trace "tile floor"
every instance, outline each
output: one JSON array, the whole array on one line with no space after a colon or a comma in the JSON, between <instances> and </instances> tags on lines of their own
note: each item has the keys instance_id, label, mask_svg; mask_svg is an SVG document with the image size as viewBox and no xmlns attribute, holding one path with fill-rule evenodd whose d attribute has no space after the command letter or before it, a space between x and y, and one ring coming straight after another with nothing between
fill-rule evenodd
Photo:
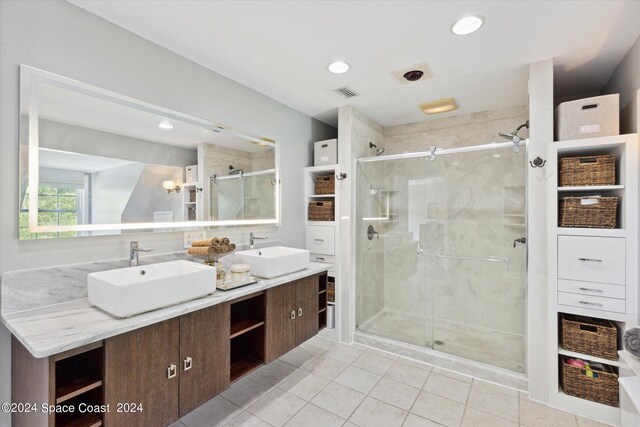
<instances>
[{"instance_id":1,"label":"tile floor","mask_svg":"<svg viewBox=\"0 0 640 427\"><path fill-rule=\"evenodd\" d=\"M287 426L322 427L340 426L381 427L457 426L470 427L508 427L512 426L541 427L596 427L605 425L530 401L525 393L422 363L358 345L337 344L319 337L315 337L271 363L262 367L235 383L227 390L175 423L172 427L249 426L254 427Z\"/></svg>"}]
</instances>

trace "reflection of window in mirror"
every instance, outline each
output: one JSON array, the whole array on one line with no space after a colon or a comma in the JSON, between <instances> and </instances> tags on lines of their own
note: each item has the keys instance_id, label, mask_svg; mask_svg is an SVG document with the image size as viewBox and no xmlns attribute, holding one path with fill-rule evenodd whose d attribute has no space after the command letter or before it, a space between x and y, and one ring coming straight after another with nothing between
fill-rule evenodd
<instances>
[{"instance_id":1,"label":"reflection of window in mirror","mask_svg":"<svg viewBox=\"0 0 640 427\"><path fill-rule=\"evenodd\" d=\"M43 225L74 225L86 223L85 216L87 212L85 205L88 190L84 188L78 188L68 187L63 183L59 186L40 186L38 194L38 222ZM74 231L60 232L30 233L29 229L28 220L28 204L29 190L27 189L20 211L19 226L20 239L35 239L65 237L74 237L80 234Z\"/></svg>"}]
</instances>

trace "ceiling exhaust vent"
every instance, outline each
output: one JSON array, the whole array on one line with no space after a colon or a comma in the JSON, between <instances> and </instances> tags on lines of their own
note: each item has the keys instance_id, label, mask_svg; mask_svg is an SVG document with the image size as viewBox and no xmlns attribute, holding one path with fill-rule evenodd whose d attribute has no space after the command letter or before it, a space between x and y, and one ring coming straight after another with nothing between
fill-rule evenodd
<instances>
[{"instance_id":1,"label":"ceiling exhaust vent","mask_svg":"<svg viewBox=\"0 0 640 427\"><path fill-rule=\"evenodd\" d=\"M359 93L358 93L352 89L347 86L344 86L337 89L334 89L334 92L343 97L347 99L354 97L359 96Z\"/></svg>"}]
</instances>

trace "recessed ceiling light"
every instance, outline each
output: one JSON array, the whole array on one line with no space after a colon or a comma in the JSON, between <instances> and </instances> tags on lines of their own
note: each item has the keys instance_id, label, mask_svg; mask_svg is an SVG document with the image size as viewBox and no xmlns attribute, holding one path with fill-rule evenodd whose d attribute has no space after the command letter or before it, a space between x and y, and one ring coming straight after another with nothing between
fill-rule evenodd
<instances>
[{"instance_id":1,"label":"recessed ceiling light","mask_svg":"<svg viewBox=\"0 0 640 427\"><path fill-rule=\"evenodd\" d=\"M158 125L159 128L163 130L172 130L174 126L173 125L169 120L165 119L163 119Z\"/></svg>"},{"instance_id":2,"label":"recessed ceiling light","mask_svg":"<svg viewBox=\"0 0 640 427\"><path fill-rule=\"evenodd\" d=\"M456 35L465 35L470 34L478 30L484 23L484 18L478 14L473 16L468 16L461 18L454 23L450 28L451 32Z\"/></svg>"},{"instance_id":3,"label":"recessed ceiling light","mask_svg":"<svg viewBox=\"0 0 640 427\"><path fill-rule=\"evenodd\" d=\"M337 74L341 74L346 72L350 69L350 65L347 63L343 61L334 61L330 63L329 63L327 67L328 70L332 73Z\"/></svg>"},{"instance_id":4,"label":"recessed ceiling light","mask_svg":"<svg viewBox=\"0 0 640 427\"><path fill-rule=\"evenodd\" d=\"M424 113L429 115L447 112L455 110L458 108L453 98L445 98L441 99L420 104L419 103L419 107Z\"/></svg>"}]
</instances>

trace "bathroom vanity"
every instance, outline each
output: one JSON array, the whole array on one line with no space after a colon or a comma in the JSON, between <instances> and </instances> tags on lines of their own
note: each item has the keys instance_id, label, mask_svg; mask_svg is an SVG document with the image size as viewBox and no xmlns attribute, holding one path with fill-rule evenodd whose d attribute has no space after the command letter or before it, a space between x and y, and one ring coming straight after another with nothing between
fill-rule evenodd
<instances>
[{"instance_id":1,"label":"bathroom vanity","mask_svg":"<svg viewBox=\"0 0 640 427\"><path fill-rule=\"evenodd\" d=\"M318 333L326 324L326 265L311 263L308 269L227 292L218 291L206 297L123 319L115 318L91 305L85 298L3 314L2 321L12 333L12 400L16 407L12 417L14 426L167 426L226 389L234 382L264 364L272 361ZM72 406L75 412L59 412Z\"/></svg>"}]
</instances>

